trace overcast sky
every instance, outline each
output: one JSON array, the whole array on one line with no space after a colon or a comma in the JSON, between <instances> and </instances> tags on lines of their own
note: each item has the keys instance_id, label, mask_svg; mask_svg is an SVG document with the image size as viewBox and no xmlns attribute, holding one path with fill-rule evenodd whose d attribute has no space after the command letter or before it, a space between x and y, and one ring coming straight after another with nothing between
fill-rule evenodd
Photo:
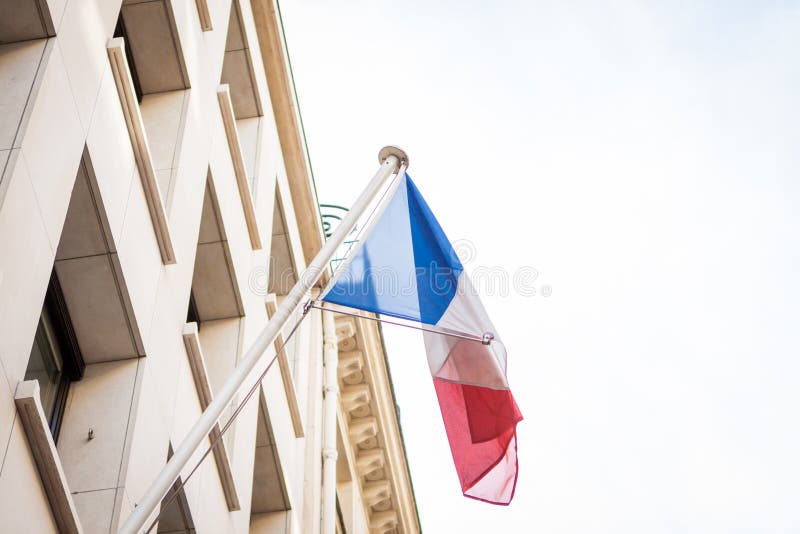
<instances>
[{"instance_id":1,"label":"overcast sky","mask_svg":"<svg viewBox=\"0 0 800 534\"><path fill-rule=\"evenodd\" d=\"M483 287L483 299L509 350L509 380L525 419L518 427L520 472L516 497L510 507L494 507L461 496L419 334L394 327L384 328L421 521L426 532L648 533L657 532L797 532L800 528L800 157L800 2L470 2L410 2L283 0L281 4L320 201L349 205L377 168L377 151L385 144L400 144L411 156L409 171L452 241L458 240L469 272L503 268L510 287Z\"/></svg>"}]
</instances>

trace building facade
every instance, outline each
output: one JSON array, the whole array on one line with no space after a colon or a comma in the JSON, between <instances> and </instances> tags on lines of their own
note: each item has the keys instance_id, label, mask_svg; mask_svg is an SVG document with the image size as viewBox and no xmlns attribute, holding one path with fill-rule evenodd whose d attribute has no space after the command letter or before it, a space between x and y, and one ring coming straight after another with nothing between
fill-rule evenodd
<instances>
[{"instance_id":1,"label":"building facade","mask_svg":"<svg viewBox=\"0 0 800 534\"><path fill-rule=\"evenodd\" d=\"M300 123L278 6L271 0L0 0L0 364L0 532L116 532L322 245L324 236ZM380 328L374 321L300 309L268 351L151 518L154 532L398 532L420 530ZM276 361L250 396L248 391L273 357Z\"/></svg>"}]
</instances>

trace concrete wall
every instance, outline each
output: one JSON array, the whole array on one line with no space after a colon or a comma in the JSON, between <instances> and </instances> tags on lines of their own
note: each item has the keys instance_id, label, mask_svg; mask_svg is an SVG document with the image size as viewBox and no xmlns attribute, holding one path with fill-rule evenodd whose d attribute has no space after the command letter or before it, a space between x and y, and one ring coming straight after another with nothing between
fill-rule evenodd
<instances>
[{"instance_id":1,"label":"concrete wall","mask_svg":"<svg viewBox=\"0 0 800 534\"><path fill-rule=\"evenodd\" d=\"M119 0L70 0L49 2L55 37L0 45L0 331L0 508L4 530L46 532L56 529L24 432L14 409L14 390L23 377L79 165L85 147L119 263L123 285L145 357L88 364L83 379L72 385L57 449L85 533L115 531L166 461L168 448L177 446L202 412L181 335L186 318L207 174L212 174L245 316L202 325L200 332L212 390L216 390L267 321L262 288L252 287L251 275L267 270L276 183L289 189L249 2L242 0L239 10L262 115L237 121L263 249L252 250L216 93L221 80L231 4L225 0L207 2L214 30L202 32L195 1L168 0L189 88L144 96L140 108L177 258L176 264L164 266L106 47L114 31L121 4ZM248 404L225 440L241 509L228 511L215 461L209 456L184 490L193 521L199 532L248 532L258 398ZM311 407L305 439L296 439L277 367L264 382L264 395L295 510L264 515L269 524L289 517L302 533L319 530L318 511L304 512L307 502L318 501L318 472L306 482L306 471L318 464L317 410L318 381L303 379L303 405ZM302 331L307 357L297 363L297 376L317 376L321 341L316 314ZM297 252L297 269L304 268L299 235L289 196L283 200L291 245ZM261 528L263 532L284 531L277 526Z\"/></svg>"}]
</instances>

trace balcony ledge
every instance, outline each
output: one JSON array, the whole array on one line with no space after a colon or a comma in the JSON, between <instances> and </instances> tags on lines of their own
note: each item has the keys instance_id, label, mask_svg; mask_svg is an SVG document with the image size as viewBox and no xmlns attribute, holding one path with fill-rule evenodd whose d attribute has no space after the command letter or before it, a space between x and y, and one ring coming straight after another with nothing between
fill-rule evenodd
<instances>
[{"instance_id":1,"label":"balcony ledge","mask_svg":"<svg viewBox=\"0 0 800 534\"><path fill-rule=\"evenodd\" d=\"M164 264L175 264L176 260L166 214L158 184L144 125L125 53L124 39L120 37L108 40L107 50L122 109L128 129L135 158L157 242Z\"/></svg>"},{"instance_id":2,"label":"balcony ledge","mask_svg":"<svg viewBox=\"0 0 800 534\"><path fill-rule=\"evenodd\" d=\"M197 323L185 323L182 335L202 412L206 409L213 399L212 393L203 357L198 334ZM240 503L233 478L231 465L224 441L221 437L219 422L217 422L209 433L209 439L211 443L216 442L213 452L223 490L229 511L240 510Z\"/></svg>"},{"instance_id":3,"label":"balcony ledge","mask_svg":"<svg viewBox=\"0 0 800 534\"><path fill-rule=\"evenodd\" d=\"M54 441L51 434L41 405L38 380L19 381L15 394L15 404L46 494L56 524L60 532L70 534L83 532Z\"/></svg>"}]
</instances>

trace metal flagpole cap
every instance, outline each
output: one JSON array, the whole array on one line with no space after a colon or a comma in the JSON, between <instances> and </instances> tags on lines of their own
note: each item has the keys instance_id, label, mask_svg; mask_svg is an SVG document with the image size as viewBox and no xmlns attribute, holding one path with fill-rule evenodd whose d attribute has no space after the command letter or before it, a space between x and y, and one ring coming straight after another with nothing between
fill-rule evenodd
<instances>
[{"instance_id":1,"label":"metal flagpole cap","mask_svg":"<svg viewBox=\"0 0 800 534\"><path fill-rule=\"evenodd\" d=\"M409 164L409 158L405 151L400 148L395 146L390 145L382 148L379 152L379 163L383 164L386 159L390 156L393 155L397 157L401 164L405 164L407 168Z\"/></svg>"}]
</instances>

